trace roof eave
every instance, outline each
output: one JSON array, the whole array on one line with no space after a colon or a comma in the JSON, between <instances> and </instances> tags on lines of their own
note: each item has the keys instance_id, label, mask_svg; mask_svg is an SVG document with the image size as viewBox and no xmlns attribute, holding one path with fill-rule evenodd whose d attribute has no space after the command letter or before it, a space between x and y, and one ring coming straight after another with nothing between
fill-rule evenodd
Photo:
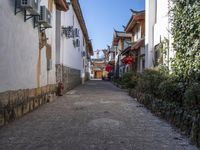
<instances>
[{"instance_id":1,"label":"roof eave","mask_svg":"<svg viewBox=\"0 0 200 150\"><path fill-rule=\"evenodd\" d=\"M69 6L67 2L64 0L57 0L55 1L56 7L56 9L61 11L65 11L65 12L69 10Z\"/></svg>"},{"instance_id":2,"label":"roof eave","mask_svg":"<svg viewBox=\"0 0 200 150\"><path fill-rule=\"evenodd\" d=\"M144 10L142 11L135 11L134 12L131 17L124 30L125 30L126 33L130 33L133 28L137 23L137 22L145 19L144 15L145 17L145 11ZM131 10L132 11L133 13L133 10Z\"/></svg>"},{"instance_id":3,"label":"roof eave","mask_svg":"<svg viewBox=\"0 0 200 150\"><path fill-rule=\"evenodd\" d=\"M80 5L78 0L71 0L72 7L73 7L79 23L82 31L83 33L83 35L85 39L87 47L88 50L90 55L93 55L93 49L91 41L89 38L88 32L86 26L85 22L81 9Z\"/></svg>"}]
</instances>

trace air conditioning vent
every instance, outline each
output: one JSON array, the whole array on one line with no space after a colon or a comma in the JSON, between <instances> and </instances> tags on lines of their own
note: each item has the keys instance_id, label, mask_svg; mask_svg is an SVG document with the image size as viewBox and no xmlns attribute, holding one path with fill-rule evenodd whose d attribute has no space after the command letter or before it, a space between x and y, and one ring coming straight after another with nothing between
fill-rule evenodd
<instances>
[{"instance_id":1,"label":"air conditioning vent","mask_svg":"<svg viewBox=\"0 0 200 150\"><path fill-rule=\"evenodd\" d=\"M76 44L75 45L76 47L80 47L80 40L78 39L76 39Z\"/></svg>"},{"instance_id":2,"label":"air conditioning vent","mask_svg":"<svg viewBox=\"0 0 200 150\"><path fill-rule=\"evenodd\" d=\"M38 21L39 23L43 25L43 27L47 28L51 28L52 27L51 24L51 14L49 10L44 6L40 6L40 15Z\"/></svg>"},{"instance_id":3,"label":"air conditioning vent","mask_svg":"<svg viewBox=\"0 0 200 150\"><path fill-rule=\"evenodd\" d=\"M81 52L82 57L85 57L86 56L86 52L84 51Z\"/></svg>"},{"instance_id":4,"label":"air conditioning vent","mask_svg":"<svg viewBox=\"0 0 200 150\"><path fill-rule=\"evenodd\" d=\"M73 40L73 46L76 47L76 40Z\"/></svg>"},{"instance_id":5,"label":"air conditioning vent","mask_svg":"<svg viewBox=\"0 0 200 150\"><path fill-rule=\"evenodd\" d=\"M29 11L30 15L39 15L39 4L38 0L20 0L21 2L20 3L20 7L25 9Z\"/></svg>"},{"instance_id":6,"label":"air conditioning vent","mask_svg":"<svg viewBox=\"0 0 200 150\"><path fill-rule=\"evenodd\" d=\"M76 28L74 30L74 37L79 37L79 30L80 29Z\"/></svg>"},{"instance_id":7,"label":"air conditioning vent","mask_svg":"<svg viewBox=\"0 0 200 150\"><path fill-rule=\"evenodd\" d=\"M74 39L73 42L73 46L76 47L80 47L80 40L78 39Z\"/></svg>"}]
</instances>

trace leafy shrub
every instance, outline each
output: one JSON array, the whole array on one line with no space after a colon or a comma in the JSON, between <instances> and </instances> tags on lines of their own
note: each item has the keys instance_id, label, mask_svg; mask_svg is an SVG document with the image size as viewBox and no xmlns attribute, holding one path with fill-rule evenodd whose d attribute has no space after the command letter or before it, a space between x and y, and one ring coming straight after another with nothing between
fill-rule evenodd
<instances>
[{"instance_id":1,"label":"leafy shrub","mask_svg":"<svg viewBox=\"0 0 200 150\"><path fill-rule=\"evenodd\" d=\"M189 107L193 106L197 107L195 106L200 106L200 83L199 83L195 82L197 83L192 83L186 90L184 94L184 104L185 106L189 106Z\"/></svg>"},{"instance_id":2,"label":"leafy shrub","mask_svg":"<svg viewBox=\"0 0 200 150\"><path fill-rule=\"evenodd\" d=\"M122 83L128 88L134 88L136 86L138 78L138 74L135 72L126 72L125 74L124 72L122 79Z\"/></svg>"},{"instance_id":3,"label":"leafy shrub","mask_svg":"<svg viewBox=\"0 0 200 150\"><path fill-rule=\"evenodd\" d=\"M139 76L139 74L135 72L134 71L131 79L131 82L128 83L128 87L131 88L135 88L137 84Z\"/></svg>"},{"instance_id":4,"label":"leafy shrub","mask_svg":"<svg viewBox=\"0 0 200 150\"><path fill-rule=\"evenodd\" d=\"M124 73L122 77L122 81L125 83L130 82L131 78L132 78L133 72L127 72L125 73Z\"/></svg>"},{"instance_id":5,"label":"leafy shrub","mask_svg":"<svg viewBox=\"0 0 200 150\"><path fill-rule=\"evenodd\" d=\"M178 81L171 77L172 78L169 78L161 83L160 84L158 88L158 89L160 93L160 95L159 96L164 100L172 102L177 102L181 103L182 101L183 96L185 89L185 85L181 82Z\"/></svg>"},{"instance_id":6,"label":"leafy shrub","mask_svg":"<svg viewBox=\"0 0 200 150\"><path fill-rule=\"evenodd\" d=\"M142 73L139 75L139 77L136 88L138 91L150 94L154 94L152 95L157 96L159 95L158 87L161 82L166 78L162 73L157 70L149 69L146 70Z\"/></svg>"}]
</instances>

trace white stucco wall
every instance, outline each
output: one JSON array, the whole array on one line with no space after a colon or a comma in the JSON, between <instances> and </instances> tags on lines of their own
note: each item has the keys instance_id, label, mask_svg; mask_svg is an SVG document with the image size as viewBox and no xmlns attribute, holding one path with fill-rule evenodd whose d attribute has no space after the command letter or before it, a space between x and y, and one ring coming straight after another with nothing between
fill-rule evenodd
<instances>
[{"instance_id":1,"label":"white stucco wall","mask_svg":"<svg viewBox=\"0 0 200 150\"><path fill-rule=\"evenodd\" d=\"M43 86L49 84L54 84L56 80L55 72L56 70L55 66L56 62L56 30L56 8L54 4L53 7L51 14L51 26L53 27L45 30L46 36L48 38L47 43L51 45L52 51L52 69L47 71L47 65L46 52L46 48L45 46L42 50L42 54L41 61L42 59L41 70L41 86ZM48 0L41 0L40 5L44 5L48 7Z\"/></svg>"},{"instance_id":2,"label":"white stucco wall","mask_svg":"<svg viewBox=\"0 0 200 150\"><path fill-rule=\"evenodd\" d=\"M56 64L62 64L61 49L61 31L62 33L61 28L61 11L57 10L56 13Z\"/></svg>"},{"instance_id":3,"label":"white stucco wall","mask_svg":"<svg viewBox=\"0 0 200 150\"><path fill-rule=\"evenodd\" d=\"M157 21L154 26L154 46L155 46L165 39L165 38L169 40L169 50L166 51L166 55L167 54L164 58L164 64L169 65L170 68L170 63L168 63L171 57L172 58L174 55L174 53L172 49L172 35L170 33L170 27L171 25L169 19L169 14L168 16L169 10L169 2L165 0L158 0L157 2L158 6L156 11L160 13L157 13Z\"/></svg>"},{"instance_id":4,"label":"white stucco wall","mask_svg":"<svg viewBox=\"0 0 200 150\"><path fill-rule=\"evenodd\" d=\"M154 46L155 46L165 39L165 38L169 40L169 51L167 51L167 54L164 60L164 63L169 64L167 63L170 58L174 56L174 53L172 49L172 36L170 33L170 29L169 14L168 16L169 10L169 5L171 5L168 0L157 0L157 7L154 6L156 6L155 3L156 0L151 0L153 1L146 0L146 14L145 33L145 68L149 68L153 67L153 62L154 56L153 52L154 50ZM155 17L156 15L156 19Z\"/></svg>"},{"instance_id":5,"label":"white stucco wall","mask_svg":"<svg viewBox=\"0 0 200 150\"><path fill-rule=\"evenodd\" d=\"M154 57L153 53L154 37L153 33L154 33L155 14L155 0L146 0L145 7L145 14L146 12L145 17L145 68L149 68L153 67L153 57ZM156 0L158 1L160 0Z\"/></svg>"},{"instance_id":6,"label":"white stucco wall","mask_svg":"<svg viewBox=\"0 0 200 150\"><path fill-rule=\"evenodd\" d=\"M31 21L24 22L24 16L20 13L15 16L14 13L14 1L6 0L1 1L0 8L0 19L1 17L0 26L0 64L0 92L8 90L14 90L22 88L22 89L27 88L32 88L36 87L36 68L38 53L39 42L38 41L38 32L37 28L33 30L33 25Z\"/></svg>"},{"instance_id":7,"label":"white stucco wall","mask_svg":"<svg viewBox=\"0 0 200 150\"><path fill-rule=\"evenodd\" d=\"M165 38L169 38L169 26L168 21L169 23L168 13L169 9L168 11L168 1L166 0L157 0L157 6L158 4L157 11L157 17L156 21L157 20L154 26L154 46L160 43L160 41L161 41Z\"/></svg>"},{"instance_id":8,"label":"white stucco wall","mask_svg":"<svg viewBox=\"0 0 200 150\"><path fill-rule=\"evenodd\" d=\"M33 29L33 24L32 20L27 20L29 21L24 22L24 16L21 12L14 16L14 0L0 0L0 19L1 17L0 26L0 92L11 90L16 90L20 89L33 88L37 87L37 65L39 54L39 45L38 28ZM47 82L47 77L46 54L46 50L42 49L41 70L41 77L40 75L41 82L41 86L52 83L55 83L55 66L54 68L55 61L54 56L55 58L55 51L54 53L55 47L55 36L54 38L55 31L53 32L55 26L52 19L53 28L46 32L49 39L47 43L52 44L52 48L53 68L48 74L49 77ZM42 0L42 2L47 4L47 0ZM52 15L54 19L54 12Z\"/></svg>"},{"instance_id":9,"label":"white stucco wall","mask_svg":"<svg viewBox=\"0 0 200 150\"><path fill-rule=\"evenodd\" d=\"M67 39L63 34L61 37L61 64L68 67L80 70L81 72L81 77L84 77L85 75L85 68L83 65L83 58L81 55L81 51L86 51L85 47L85 43L83 47L83 33L81 29L77 18L74 11L73 7L70 4L70 7L68 11L66 12L62 12L61 15L61 26L68 27L68 26L72 26L79 29L79 37L73 38L69 38ZM79 39L80 41L80 47L74 47L73 43L73 39Z\"/></svg>"}]
</instances>

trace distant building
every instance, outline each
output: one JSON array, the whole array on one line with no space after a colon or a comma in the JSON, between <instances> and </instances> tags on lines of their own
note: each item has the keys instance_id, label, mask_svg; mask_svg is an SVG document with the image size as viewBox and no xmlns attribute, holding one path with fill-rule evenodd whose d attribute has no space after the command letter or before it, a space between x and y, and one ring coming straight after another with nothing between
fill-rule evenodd
<instances>
[{"instance_id":1,"label":"distant building","mask_svg":"<svg viewBox=\"0 0 200 150\"><path fill-rule=\"evenodd\" d=\"M90 74L91 78L100 79L102 79L103 76L105 76L105 70L106 64L104 60L105 59L92 59L91 69L91 73Z\"/></svg>"},{"instance_id":2,"label":"distant building","mask_svg":"<svg viewBox=\"0 0 200 150\"><path fill-rule=\"evenodd\" d=\"M57 48L56 53L57 78L57 82L63 82L65 87L66 87L66 90L71 89L75 86L81 83L84 83L85 80L89 78L89 67L88 60L90 60L90 55L93 55L92 45L88 35L87 29L85 23L78 0L71 0L71 4L69 5L69 9L67 12L59 11L56 12L56 18L57 16L56 22L57 26L56 33L56 44Z\"/></svg>"},{"instance_id":3,"label":"distant building","mask_svg":"<svg viewBox=\"0 0 200 150\"><path fill-rule=\"evenodd\" d=\"M127 63L130 68L129 70L138 71L136 72L141 72L144 70L145 66L145 53L144 49L145 45L144 46L145 36L145 11L138 11L130 10L132 11L132 15L128 23L125 28L125 32L131 34L132 36L130 45L122 51L122 55L124 55L127 57L124 59L128 59L130 58L134 60L131 63Z\"/></svg>"},{"instance_id":4,"label":"distant building","mask_svg":"<svg viewBox=\"0 0 200 150\"><path fill-rule=\"evenodd\" d=\"M131 40L131 34L128 34L122 31L117 31L115 30L113 35L112 46L112 50L114 54L113 54L115 57L114 75L117 77L121 77L124 72L126 72L127 68L126 64L122 63L122 59L125 57L122 55L122 51L126 48L127 48Z\"/></svg>"}]
</instances>

